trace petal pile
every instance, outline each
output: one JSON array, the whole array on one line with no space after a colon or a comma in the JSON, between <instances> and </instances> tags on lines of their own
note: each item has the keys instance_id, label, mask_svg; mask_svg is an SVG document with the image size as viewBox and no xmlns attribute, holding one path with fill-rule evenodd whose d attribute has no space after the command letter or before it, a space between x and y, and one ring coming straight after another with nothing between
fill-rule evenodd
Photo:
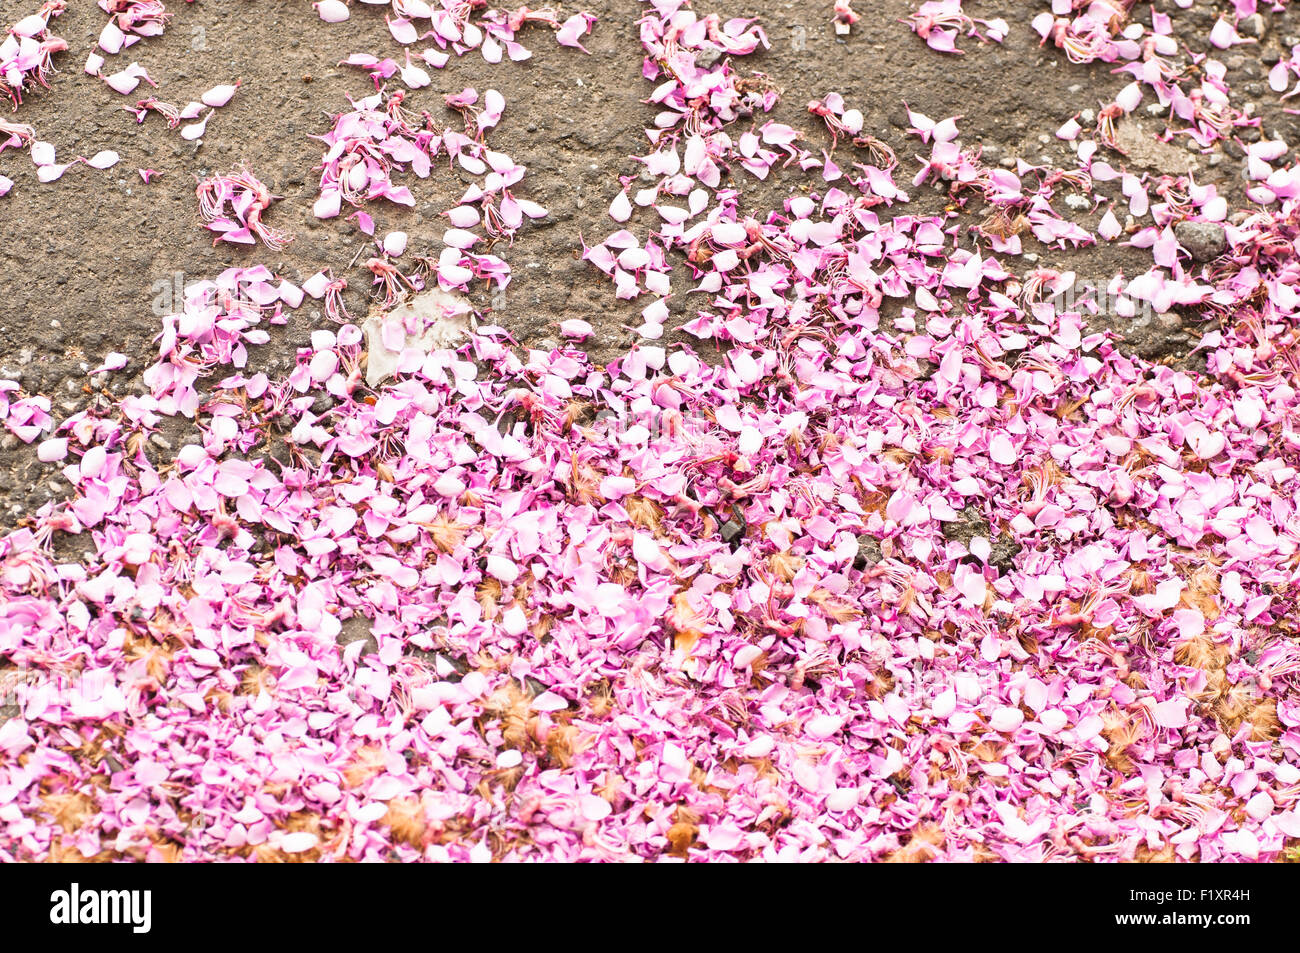
<instances>
[{"instance_id":1,"label":"petal pile","mask_svg":"<svg viewBox=\"0 0 1300 953\"><path fill-rule=\"evenodd\" d=\"M368 336L338 305L343 281L324 271L298 286L257 265L187 285L179 312L165 316L144 393L53 421L48 401L0 381L0 422L76 488L0 540L0 686L20 713L0 722L0 859L256 860L1277 860L1300 834L1300 652L1294 607L1300 582L1300 329L1295 288L1300 174L1274 147L1255 148L1254 206L1244 211L1184 175L1153 178L1102 158L1111 133L1062 127L1078 166L988 165L951 119L908 111L919 172L899 184L896 149L863 133L862 113L832 92L808 106L833 149L812 151L802 130L767 119L780 90L734 65L768 42L757 22L699 15L679 0L651 0L639 25L655 116L640 176L610 187L611 232L581 252L620 298L643 304L639 344L602 366L577 347L593 323L566 319L562 347L528 349L480 315L447 347L409 347L430 329L389 318L375 332L394 363L392 380L366 382ZM441 254L421 259L444 291L509 280L504 260L474 253L477 227L506 240L543 208L511 194L526 170L485 142L506 104L495 90L448 95L465 131L411 118L380 59L356 56L382 88L334 119L325 141L318 217L379 199L414 204L392 173L425 178L438 157L482 179L450 211ZM1063 4L1033 28L1075 60L1130 61L1189 136L1211 139L1237 120L1214 104L1219 69L1207 59L1188 113L1163 57L1168 23L1127 30L1113 3ZM1201 313L1203 370L1143 360L1090 323L1104 309L1127 319ZM399 42L432 26L442 48L485 50L540 14L495 14L471 24L467 5L404 2L387 22ZM1026 231L1052 250L1123 239L1153 256L1150 270L1100 289L1020 257ZM219 239L276 245L258 218L272 197L250 174L206 179L199 200ZM282 379L249 370L249 353L310 296L329 313ZM738 172L762 180L779 164L806 176L777 209L742 213ZM923 4L911 27L948 53L973 22L948 0ZM707 345L662 344L675 272L694 283L685 332ZM395 304L406 233L388 233L368 266ZM159 424L175 415L192 422L194 439L164 456ZM950 200L942 214L911 212L909 190L938 185ZM592 21L546 22L575 47ZM348 6L320 0L322 19L344 20Z\"/></svg>"}]
</instances>

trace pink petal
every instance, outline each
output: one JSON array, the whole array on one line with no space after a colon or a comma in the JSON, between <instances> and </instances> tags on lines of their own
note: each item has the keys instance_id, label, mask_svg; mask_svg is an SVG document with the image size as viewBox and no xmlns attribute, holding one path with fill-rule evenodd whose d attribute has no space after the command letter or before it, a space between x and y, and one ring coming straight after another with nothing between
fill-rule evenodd
<instances>
[{"instance_id":1,"label":"pink petal","mask_svg":"<svg viewBox=\"0 0 1300 953\"><path fill-rule=\"evenodd\" d=\"M556 35L557 41L560 45L577 48L585 53L589 53L578 39L590 31L591 25L586 15L580 13L573 15L566 19Z\"/></svg>"},{"instance_id":2,"label":"pink petal","mask_svg":"<svg viewBox=\"0 0 1300 953\"><path fill-rule=\"evenodd\" d=\"M391 34L397 42L407 45L412 44L418 41L418 32L410 20L403 17L400 17L390 20L385 16Z\"/></svg>"},{"instance_id":3,"label":"pink petal","mask_svg":"<svg viewBox=\"0 0 1300 953\"><path fill-rule=\"evenodd\" d=\"M387 234L383 241L383 249L385 253L392 257L400 257L406 249L408 242L408 236L406 232L400 231L395 231Z\"/></svg>"},{"instance_id":4,"label":"pink petal","mask_svg":"<svg viewBox=\"0 0 1300 953\"><path fill-rule=\"evenodd\" d=\"M207 124L215 110L210 110L207 115L201 121L184 126L181 130L181 136L185 139L191 141L196 140L205 134Z\"/></svg>"},{"instance_id":5,"label":"pink petal","mask_svg":"<svg viewBox=\"0 0 1300 953\"><path fill-rule=\"evenodd\" d=\"M336 190L330 190L322 193L313 206L313 214L318 218L325 219L337 216L341 209L341 193Z\"/></svg>"},{"instance_id":6,"label":"pink petal","mask_svg":"<svg viewBox=\"0 0 1300 953\"><path fill-rule=\"evenodd\" d=\"M341 0L318 0L311 5L316 9L321 20L331 23L346 21L350 15L349 7Z\"/></svg>"},{"instance_id":7,"label":"pink petal","mask_svg":"<svg viewBox=\"0 0 1300 953\"><path fill-rule=\"evenodd\" d=\"M632 211L632 207L626 191L622 191L612 202L609 209L609 214L611 218L617 222L625 222L631 217Z\"/></svg>"},{"instance_id":8,"label":"pink petal","mask_svg":"<svg viewBox=\"0 0 1300 953\"><path fill-rule=\"evenodd\" d=\"M1019 457L1010 439L1003 433L998 433L991 439L989 447L990 458L999 465L1008 466L1015 463Z\"/></svg>"},{"instance_id":9,"label":"pink petal","mask_svg":"<svg viewBox=\"0 0 1300 953\"><path fill-rule=\"evenodd\" d=\"M572 318L561 321L559 327L561 334L567 337L580 340L590 336L593 332L593 328L590 323L581 319Z\"/></svg>"},{"instance_id":10,"label":"pink petal","mask_svg":"<svg viewBox=\"0 0 1300 953\"><path fill-rule=\"evenodd\" d=\"M359 211L350 216L348 220L355 219L360 230L367 235L373 236L375 229L373 218L369 214Z\"/></svg>"},{"instance_id":11,"label":"pink petal","mask_svg":"<svg viewBox=\"0 0 1300 953\"><path fill-rule=\"evenodd\" d=\"M55 147L50 143L43 141L36 141L31 143L31 155L34 164L38 166L45 166L54 164L56 161L56 156Z\"/></svg>"},{"instance_id":12,"label":"pink petal","mask_svg":"<svg viewBox=\"0 0 1300 953\"><path fill-rule=\"evenodd\" d=\"M98 46L108 54L118 54L124 47L125 35L111 19L104 27L98 39Z\"/></svg>"},{"instance_id":13,"label":"pink petal","mask_svg":"<svg viewBox=\"0 0 1300 953\"><path fill-rule=\"evenodd\" d=\"M49 463L61 460L67 456L68 442L66 438L53 438L40 443L37 448L37 458L42 462Z\"/></svg>"},{"instance_id":14,"label":"pink petal","mask_svg":"<svg viewBox=\"0 0 1300 953\"><path fill-rule=\"evenodd\" d=\"M47 183L55 181L61 177L67 169L76 164L76 162L63 164L45 165L38 168L38 180L43 183Z\"/></svg>"},{"instance_id":15,"label":"pink petal","mask_svg":"<svg viewBox=\"0 0 1300 953\"><path fill-rule=\"evenodd\" d=\"M547 712L551 712L563 710L568 707L568 703L563 697L549 691L545 691L536 697L532 703L532 708L537 711Z\"/></svg>"},{"instance_id":16,"label":"pink petal","mask_svg":"<svg viewBox=\"0 0 1300 953\"><path fill-rule=\"evenodd\" d=\"M227 104L241 84L238 80L235 84L225 84L215 86L203 93L200 98L203 104L216 109Z\"/></svg>"},{"instance_id":17,"label":"pink petal","mask_svg":"<svg viewBox=\"0 0 1300 953\"><path fill-rule=\"evenodd\" d=\"M1108 209L1098 225L1097 233L1102 238L1108 241L1115 239L1122 233L1122 228L1112 210Z\"/></svg>"},{"instance_id":18,"label":"pink petal","mask_svg":"<svg viewBox=\"0 0 1300 953\"><path fill-rule=\"evenodd\" d=\"M140 78L125 71L120 71L104 78L105 82L115 91L123 95L129 94L139 86Z\"/></svg>"},{"instance_id":19,"label":"pink petal","mask_svg":"<svg viewBox=\"0 0 1300 953\"><path fill-rule=\"evenodd\" d=\"M992 730L1000 732L1011 732L1018 728L1023 723L1024 717L1023 713L1018 707L1006 706L997 709L989 720L989 725Z\"/></svg>"},{"instance_id":20,"label":"pink petal","mask_svg":"<svg viewBox=\"0 0 1300 953\"><path fill-rule=\"evenodd\" d=\"M1185 699L1172 699L1158 703L1155 707L1154 717L1156 722L1160 727L1173 730L1184 728L1188 723L1187 707L1189 702Z\"/></svg>"},{"instance_id":21,"label":"pink petal","mask_svg":"<svg viewBox=\"0 0 1300 953\"><path fill-rule=\"evenodd\" d=\"M299 853L308 851L316 847L320 841L318 835L309 831L298 831L285 835L280 844L281 850L286 853Z\"/></svg>"},{"instance_id":22,"label":"pink petal","mask_svg":"<svg viewBox=\"0 0 1300 953\"><path fill-rule=\"evenodd\" d=\"M86 164L93 168L102 170L110 168L119 162L120 156L115 151L109 150L104 150L97 153L89 159L85 160Z\"/></svg>"}]
</instances>

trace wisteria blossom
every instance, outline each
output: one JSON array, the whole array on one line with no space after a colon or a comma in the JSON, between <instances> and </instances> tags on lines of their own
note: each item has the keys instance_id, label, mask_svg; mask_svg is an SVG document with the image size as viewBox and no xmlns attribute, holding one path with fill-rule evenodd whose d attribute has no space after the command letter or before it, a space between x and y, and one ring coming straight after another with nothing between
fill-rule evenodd
<instances>
[{"instance_id":1,"label":"wisteria blossom","mask_svg":"<svg viewBox=\"0 0 1300 953\"><path fill-rule=\"evenodd\" d=\"M161 36L171 15L166 11L164 3L159 0L98 0L98 5L110 18L103 28L97 41L100 49L109 54L115 54L143 38Z\"/></svg>"},{"instance_id":2,"label":"wisteria blossom","mask_svg":"<svg viewBox=\"0 0 1300 953\"><path fill-rule=\"evenodd\" d=\"M487 147L486 135L500 120L506 102L499 92L489 88L481 99L473 88L443 96L446 107L462 116L464 130L438 126L427 112L418 120L404 108L405 91L381 92L353 104L353 110L336 116L332 130L321 138L328 147L321 164L320 193L313 210L319 219L338 216L344 201L356 207L382 198L399 205L414 205L411 187L393 182L392 173L409 171L421 179L429 177L435 160L444 155L448 163L471 175L483 175L483 185L470 185L457 208L447 214L455 228L449 231L436 269L445 287L461 287L473 277L491 277L503 288L509 279L509 269L497 255L472 253L473 240L467 241L465 229L481 224L491 238L511 241L526 219L544 218L547 209L511 191L523 178L526 170L505 153Z\"/></svg>"},{"instance_id":3,"label":"wisteria blossom","mask_svg":"<svg viewBox=\"0 0 1300 953\"><path fill-rule=\"evenodd\" d=\"M26 17L9 27L5 36L0 42L0 93L7 95L15 109L21 104L24 92L33 82L48 89L50 76L54 72L53 55L68 49L66 40L53 34L49 27L51 19L59 16L67 9L64 0L47 0L37 12Z\"/></svg>"},{"instance_id":4,"label":"wisteria blossom","mask_svg":"<svg viewBox=\"0 0 1300 953\"><path fill-rule=\"evenodd\" d=\"M561 20L553 8L531 9L525 5L512 9L496 9L485 3L462 0L438 0L432 3L407 0L361 0L366 4L391 7L391 14L384 18L392 38L406 47L428 39L437 45L418 54L436 68L443 68L451 55L459 57L476 50L488 63L517 62L530 59L533 53L518 39L525 28L535 24L552 30L559 45L585 50L580 39L590 33L597 17L584 11L575 12ZM353 12L345 0L316 0L312 5L321 19L329 24L349 20ZM393 60L385 58L384 62L395 64Z\"/></svg>"},{"instance_id":5,"label":"wisteria blossom","mask_svg":"<svg viewBox=\"0 0 1300 953\"><path fill-rule=\"evenodd\" d=\"M926 0L909 19L909 23L914 32L933 50L961 55L964 51L958 48L957 42L963 35L1000 43L1009 31L1009 26L1004 19L980 20L969 16L963 11L961 0ZM837 17L843 22L854 22L843 17L837 6ZM980 25L986 29L982 35L979 31ZM850 9L846 14L853 15Z\"/></svg>"},{"instance_id":6,"label":"wisteria blossom","mask_svg":"<svg viewBox=\"0 0 1300 953\"><path fill-rule=\"evenodd\" d=\"M214 244L221 241L253 245L258 239L271 250L278 250L294 238L281 230L267 226L262 217L276 198L267 186L244 169L225 175L216 175L200 181L197 190L200 211L208 229L217 233Z\"/></svg>"}]
</instances>

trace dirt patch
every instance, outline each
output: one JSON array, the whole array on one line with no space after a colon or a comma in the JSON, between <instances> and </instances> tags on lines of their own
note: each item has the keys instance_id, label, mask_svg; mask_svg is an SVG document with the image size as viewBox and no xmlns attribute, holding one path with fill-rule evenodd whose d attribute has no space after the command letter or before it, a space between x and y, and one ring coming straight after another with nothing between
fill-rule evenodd
<instances>
[{"instance_id":1,"label":"dirt patch","mask_svg":"<svg viewBox=\"0 0 1300 953\"><path fill-rule=\"evenodd\" d=\"M1136 121L1126 121L1119 124L1115 136L1115 142L1123 152L1130 166L1164 174L1188 174L1198 169L1197 159L1186 150L1157 139L1158 131L1150 128L1144 123Z\"/></svg>"}]
</instances>

